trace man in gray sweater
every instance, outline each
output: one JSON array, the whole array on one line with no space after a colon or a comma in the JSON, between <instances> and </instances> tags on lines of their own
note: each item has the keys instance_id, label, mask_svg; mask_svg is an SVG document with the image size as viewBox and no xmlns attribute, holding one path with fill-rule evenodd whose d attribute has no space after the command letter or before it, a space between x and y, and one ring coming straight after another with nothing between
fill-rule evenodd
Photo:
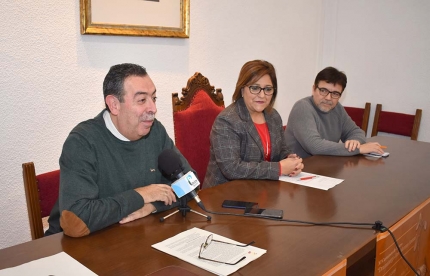
<instances>
[{"instance_id":1,"label":"man in gray sweater","mask_svg":"<svg viewBox=\"0 0 430 276\"><path fill-rule=\"evenodd\" d=\"M64 144L60 160L60 181L59 198L51 213L49 220L50 227L44 235L48 235L63 231L67 236L77 237L84 236L115 223L126 223L146 216L152 213L166 210L179 205L170 185L171 180L163 176L158 167L158 156L164 149L173 149L180 157L184 173L192 170L187 161L177 149L161 123L155 119L156 107L156 87L143 67L133 64L120 64L111 67L103 82L103 90L106 108L94 118L80 123L71 131Z\"/></svg>"},{"instance_id":2,"label":"man in gray sweater","mask_svg":"<svg viewBox=\"0 0 430 276\"><path fill-rule=\"evenodd\" d=\"M379 143L372 142L366 143L364 132L355 123L346 112L344 107L338 102L347 84L347 79L346 75L335 68L331 67L327 67L317 74L312 90L312 96L304 98L295 103L289 116L285 134L288 148L299 156L305 158L314 155L326 155L349 156L366 153L374 152L382 154L383 152Z\"/></svg>"}]
</instances>

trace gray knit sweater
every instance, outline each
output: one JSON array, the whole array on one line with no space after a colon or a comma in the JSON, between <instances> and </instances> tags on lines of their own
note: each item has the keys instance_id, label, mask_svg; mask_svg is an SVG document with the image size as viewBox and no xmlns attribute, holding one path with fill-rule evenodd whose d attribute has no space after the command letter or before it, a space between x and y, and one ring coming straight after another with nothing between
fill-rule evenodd
<instances>
[{"instance_id":1,"label":"gray knit sweater","mask_svg":"<svg viewBox=\"0 0 430 276\"><path fill-rule=\"evenodd\" d=\"M364 132L353 121L346 112L343 106L339 102L333 109L328 112L323 112L313 103L312 95L296 102L290 113L285 134L285 138L287 142L287 146L295 153L304 158L314 155L325 155L348 156L359 154L359 149L349 152L345 147L344 142L348 140L357 140L361 143L366 143Z\"/></svg>"}]
</instances>

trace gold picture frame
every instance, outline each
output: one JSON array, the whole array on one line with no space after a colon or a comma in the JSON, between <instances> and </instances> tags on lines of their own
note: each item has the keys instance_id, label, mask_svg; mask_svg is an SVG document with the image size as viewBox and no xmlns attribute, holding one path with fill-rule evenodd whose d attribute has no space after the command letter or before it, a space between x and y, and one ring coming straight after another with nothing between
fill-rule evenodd
<instances>
[{"instance_id":1,"label":"gold picture frame","mask_svg":"<svg viewBox=\"0 0 430 276\"><path fill-rule=\"evenodd\" d=\"M190 0L180 0L124 1L88 0L80 0L80 24L81 34L115 35L138 36L172 37L181 38L189 38L190 11ZM141 23L143 17L146 21ZM144 12L149 16L145 17Z\"/></svg>"}]
</instances>

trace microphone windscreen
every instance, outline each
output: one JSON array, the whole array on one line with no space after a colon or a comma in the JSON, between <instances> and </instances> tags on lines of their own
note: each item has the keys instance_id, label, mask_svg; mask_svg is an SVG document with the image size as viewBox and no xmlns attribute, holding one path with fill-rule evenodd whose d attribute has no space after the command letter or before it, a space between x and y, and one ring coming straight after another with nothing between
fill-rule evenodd
<instances>
[{"instance_id":1,"label":"microphone windscreen","mask_svg":"<svg viewBox=\"0 0 430 276\"><path fill-rule=\"evenodd\" d=\"M175 177L182 172L182 164L179 155L172 149L164 149L158 158L158 166L161 172L166 175L172 178Z\"/></svg>"}]
</instances>

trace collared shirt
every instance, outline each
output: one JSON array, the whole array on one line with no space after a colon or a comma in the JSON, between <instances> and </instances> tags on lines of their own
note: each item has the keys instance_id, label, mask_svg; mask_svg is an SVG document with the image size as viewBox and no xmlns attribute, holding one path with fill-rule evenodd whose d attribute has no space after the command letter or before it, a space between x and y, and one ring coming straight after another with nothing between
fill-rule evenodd
<instances>
[{"instance_id":1,"label":"collared shirt","mask_svg":"<svg viewBox=\"0 0 430 276\"><path fill-rule=\"evenodd\" d=\"M110 112L106 110L105 110L103 114L103 118L105 122L105 124L108 130L117 138L123 141L131 141L128 139L119 132L113 123L112 118L111 120Z\"/></svg>"}]
</instances>

